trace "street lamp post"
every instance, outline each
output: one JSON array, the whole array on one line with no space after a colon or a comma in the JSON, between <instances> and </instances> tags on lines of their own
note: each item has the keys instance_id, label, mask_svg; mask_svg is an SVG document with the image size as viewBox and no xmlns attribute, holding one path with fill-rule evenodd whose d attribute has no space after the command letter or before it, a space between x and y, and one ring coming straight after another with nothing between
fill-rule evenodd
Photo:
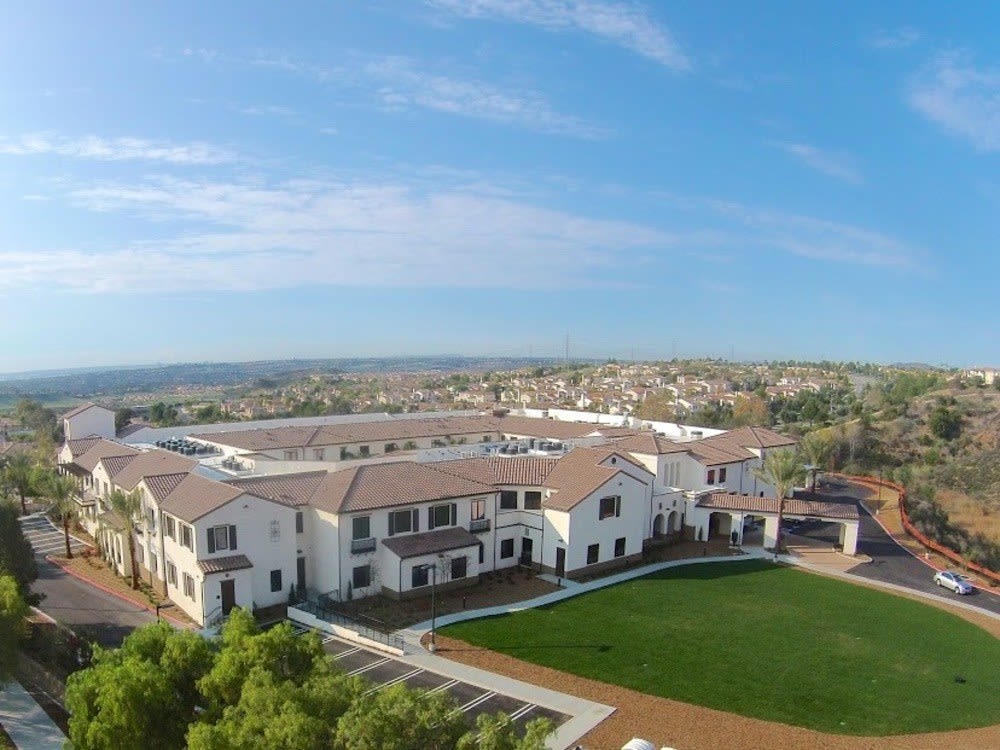
<instances>
[{"instance_id":1,"label":"street lamp post","mask_svg":"<svg viewBox=\"0 0 1000 750\"><path fill-rule=\"evenodd\" d=\"M881 504L882 484L883 472L883 468L881 465L879 468L879 477L878 490L877 501L875 511L876 515L878 515L880 508Z\"/></svg>"}]
</instances>

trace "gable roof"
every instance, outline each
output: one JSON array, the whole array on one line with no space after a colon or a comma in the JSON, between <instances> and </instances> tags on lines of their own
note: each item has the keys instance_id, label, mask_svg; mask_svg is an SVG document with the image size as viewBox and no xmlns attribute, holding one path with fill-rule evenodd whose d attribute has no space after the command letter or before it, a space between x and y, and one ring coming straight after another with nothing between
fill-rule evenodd
<instances>
[{"instance_id":1,"label":"gable roof","mask_svg":"<svg viewBox=\"0 0 1000 750\"><path fill-rule=\"evenodd\" d=\"M518 456L492 456L483 458L461 459L441 462L434 465L436 469L489 485L512 485L543 486L548 474L560 459L556 457Z\"/></svg>"},{"instance_id":2,"label":"gable roof","mask_svg":"<svg viewBox=\"0 0 1000 750\"><path fill-rule=\"evenodd\" d=\"M645 455L662 455L676 453L686 453L689 449L689 444L675 442L649 431L646 431L613 441L613 446L618 450Z\"/></svg>"},{"instance_id":3,"label":"gable roof","mask_svg":"<svg viewBox=\"0 0 1000 750\"><path fill-rule=\"evenodd\" d=\"M197 466L198 462L188 457L172 452L159 449L153 449L132 457L116 472L111 475L116 485L128 490L133 490L144 477L166 474L190 472Z\"/></svg>"},{"instance_id":4,"label":"gable roof","mask_svg":"<svg viewBox=\"0 0 1000 750\"><path fill-rule=\"evenodd\" d=\"M74 459L84 453L103 438L96 436L89 436L82 438L68 440L65 444L69 449L71 455Z\"/></svg>"},{"instance_id":5,"label":"gable roof","mask_svg":"<svg viewBox=\"0 0 1000 750\"><path fill-rule=\"evenodd\" d=\"M111 411L103 407L101 407L91 402L87 402L69 411L62 415L62 419L70 419L92 408L98 408L103 409L106 411Z\"/></svg>"},{"instance_id":6,"label":"gable roof","mask_svg":"<svg viewBox=\"0 0 1000 750\"><path fill-rule=\"evenodd\" d=\"M142 481L157 502L162 502L169 494L189 473L175 473L173 474L164 474L144 477Z\"/></svg>"},{"instance_id":7,"label":"gable roof","mask_svg":"<svg viewBox=\"0 0 1000 750\"><path fill-rule=\"evenodd\" d=\"M308 504L323 480L327 475L327 471L314 471L298 474L265 476L226 480L227 484L237 487L248 493L274 502L292 507L297 507Z\"/></svg>"},{"instance_id":8,"label":"gable roof","mask_svg":"<svg viewBox=\"0 0 1000 750\"><path fill-rule=\"evenodd\" d=\"M320 484L309 503L322 510L339 513L369 510L495 492L495 487L441 471L428 465L407 461L365 465L330 473Z\"/></svg>"},{"instance_id":9,"label":"gable roof","mask_svg":"<svg viewBox=\"0 0 1000 750\"><path fill-rule=\"evenodd\" d=\"M778 514L779 500L773 497L758 497L728 493L714 493L699 500L698 506L702 508ZM859 516L857 507L853 504L791 499L785 499L784 513L788 515L829 518L847 520L857 520Z\"/></svg>"},{"instance_id":10,"label":"gable roof","mask_svg":"<svg viewBox=\"0 0 1000 750\"><path fill-rule=\"evenodd\" d=\"M612 456L625 460L649 475L648 470L635 463L631 458L614 450L594 448L582 448L578 447L559 460L546 479L546 486L556 491L542 502L546 508L562 511L568 511L584 500L623 470L617 467L604 466L600 463Z\"/></svg>"},{"instance_id":11,"label":"gable roof","mask_svg":"<svg viewBox=\"0 0 1000 750\"><path fill-rule=\"evenodd\" d=\"M224 483L208 479L193 473L185 476L166 496L161 502L161 509L186 522L193 523L203 516L244 494L242 490Z\"/></svg>"},{"instance_id":12,"label":"gable roof","mask_svg":"<svg viewBox=\"0 0 1000 750\"><path fill-rule=\"evenodd\" d=\"M102 438L77 458L73 462L87 471L92 472L103 458L114 456L122 456L137 455L141 452L134 448Z\"/></svg>"},{"instance_id":13,"label":"gable roof","mask_svg":"<svg viewBox=\"0 0 1000 750\"><path fill-rule=\"evenodd\" d=\"M786 436L764 427L745 426L705 439L701 442L714 441L720 443L730 443L743 448L770 448L797 445L797 440Z\"/></svg>"}]
</instances>

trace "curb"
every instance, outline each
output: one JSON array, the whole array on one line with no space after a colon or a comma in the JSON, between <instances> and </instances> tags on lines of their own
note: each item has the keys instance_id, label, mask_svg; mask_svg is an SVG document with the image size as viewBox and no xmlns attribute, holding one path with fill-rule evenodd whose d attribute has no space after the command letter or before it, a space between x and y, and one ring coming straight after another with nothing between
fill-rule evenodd
<instances>
[{"instance_id":1,"label":"curb","mask_svg":"<svg viewBox=\"0 0 1000 750\"><path fill-rule=\"evenodd\" d=\"M46 556L45 559L58 567L65 573L95 588L146 611L154 614L157 608L133 600L108 587L87 578L63 565L51 556ZM160 618L167 620L179 628L191 630L197 629L190 624L175 618L165 613L161 609Z\"/></svg>"}]
</instances>

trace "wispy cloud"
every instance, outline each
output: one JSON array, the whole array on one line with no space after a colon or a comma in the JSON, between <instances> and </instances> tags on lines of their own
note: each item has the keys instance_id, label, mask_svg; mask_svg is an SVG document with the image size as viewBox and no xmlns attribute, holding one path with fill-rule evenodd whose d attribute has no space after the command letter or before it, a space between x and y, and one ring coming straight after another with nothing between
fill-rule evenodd
<instances>
[{"instance_id":1,"label":"wispy cloud","mask_svg":"<svg viewBox=\"0 0 1000 750\"><path fill-rule=\"evenodd\" d=\"M419 182L321 179L266 183L258 178L225 182L157 177L133 183L105 183L75 188L67 196L80 208L152 220L151 234L162 239L142 239L120 246L24 252L0 250L0 289L41 283L40 268L47 284L93 292L141 288L141 280L155 277L160 290L259 289L316 285L418 286L528 288L615 286L610 280L625 258L638 263L646 253L661 252L677 240L668 233L641 224L595 218L542 207L465 184L440 184L434 189Z\"/></svg>"},{"instance_id":2,"label":"wispy cloud","mask_svg":"<svg viewBox=\"0 0 1000 750\"><path fill-rule=\"evenodd\" d=\"M485 82L432 73L419 69L412 60L401 57L391 57L367 64L364 69L365 74L376 82L377 95L384 106L390 109L405 109L417 107L458 115L514 125L541 132L593 139L608 136L608 131L572 116L556 112L538 92L506 90Z\"/></svg>"},{"instance_id":3,"label":"wispy cloud","mask_svg":"<svg viewBox=\"0 0 1000 750\"><path fill-rule=\"evenodd\" d=\"M982 151L1000 151L1000 66L976 67L968 55L960 52L951 52L939 56L916 75L911 82L907 94L908 101L915 110L953 134L965 139Z\"/></svg>"},{"instance_id":4,"label":"wispy cloud","mask_svg":"<svg viewBox=\"0 0 1000 750\"><path fill-rule=\"evenodd\" d=\"M466 18L497 19L534 26L550 30L576 30L591 34L622 47L676 71L683 72L692 69L691 61L667 29L650 17L644 7L631 2L599 2L591 0L426 0L430 5Z\"/></svg>"},{"instance_id":5,"label":"wispy cloud","mask_svg":"<svg viewBox=\"0 0 1000 750\"><path fill-rule=\"evenodd\" d=\"M895 29L879 31L866 39L867 45L875 49L883 49L890 50L907 48L919 42L923 36L921 32L911 27L906 26Z\"/></svg>"},{"instance_id":6,"label":"wispy cloud","mask_svg":"<svg viewBox=\"0 0 1000 750\"><path fill-rule=\"evenodd\" d=\"M810 144L787 142L775 142L774 146L795 158L810 168L837 179L854 184L861 184L865 180L856 164L855 159L848 154L824 150Z\"/></svg>"},{"instance_id":7,"label":"wispy cloud","mask_svg":"<svg viewBox=\"0 0 1000 750\"><path fill-rule=\"evenodd\" d=\"M203 142L175 143L128 137L108 138L94 136L70 137L47 133L34 133L11 138L0 136L0 155L19 156L34 156L51 155L88 160L107 161L138 161L161 162L176 165L217 165L236 161L237 157L231 150Z\"/></svg>"},{"instance_id":8,"label":"wispy cloud","mask_svg":"<svg viewBox=\"0 0 1000 750\"><path fill-rule=\"evenodd\" d=\"M278 105L251 105L237 107L237 111L243 114L251 116L269 116L285 118L293 118L297 116L296 111L289 107Z\"/></svg>"}]
</instances>

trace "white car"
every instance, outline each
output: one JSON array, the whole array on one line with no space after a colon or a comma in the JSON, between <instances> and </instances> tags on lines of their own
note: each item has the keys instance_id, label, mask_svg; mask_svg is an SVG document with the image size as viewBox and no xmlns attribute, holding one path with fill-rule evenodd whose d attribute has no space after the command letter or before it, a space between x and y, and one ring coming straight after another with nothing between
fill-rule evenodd
<instances>
[{"instance_id":1,"label":"white car","mask_svg":"<svg viewBox=\"0 0 1000 750\"><path fill-rule=\"evenodd\" d=\"M934 577L934 582L939 586L945 587L958 594L963 595L971 594L973 588L964 575L953 571L940 571Z\"/></svg>"}]
</instances>

